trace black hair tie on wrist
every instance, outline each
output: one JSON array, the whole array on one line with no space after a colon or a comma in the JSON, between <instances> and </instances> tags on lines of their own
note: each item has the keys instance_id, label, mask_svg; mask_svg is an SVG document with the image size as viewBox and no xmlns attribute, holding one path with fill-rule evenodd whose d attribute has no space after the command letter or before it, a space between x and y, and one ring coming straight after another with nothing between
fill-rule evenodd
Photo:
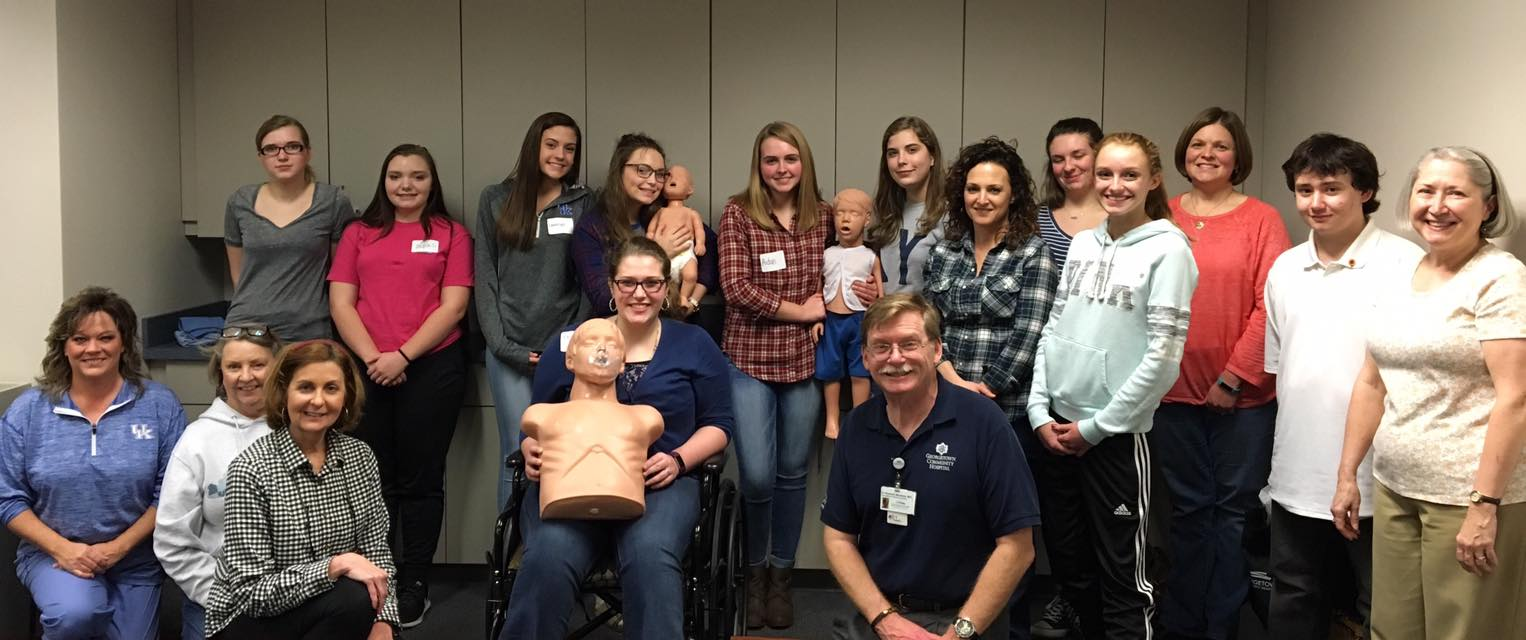
<instances>
[{"instance_id":1,"label":"black hair tie on wrist","mask_svg":"<svg viewBox=\"0 0 1526 640\"><path fill-rule=\"evenodd\" d=\"M399 348L396 351L405 361L408 364L412 364L413 360L405 353Z\"/></svg>"}]
</instances>

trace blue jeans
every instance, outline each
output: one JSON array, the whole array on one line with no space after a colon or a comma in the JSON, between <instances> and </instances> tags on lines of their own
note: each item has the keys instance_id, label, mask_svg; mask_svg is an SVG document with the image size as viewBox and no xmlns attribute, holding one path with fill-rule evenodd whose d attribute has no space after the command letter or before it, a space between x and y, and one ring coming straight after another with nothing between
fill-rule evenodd
<instances>
[{"instance_id":1,"label":"blue jeans","mask_svg":"<svg viewBox=\"0 0 1526 640\"><path fill-rule=\"evenodd\" d=\"M525 550L499 640L557 638L565 637L570 612L579 592L579 585L598 560L606 556L607 541L613 539L622 592L625 638L679 639L683 634L683 599L682 566L699 514L699 481L686 475L665 489L646 492L645 515L632 521L542 520L539 515L540 483L531 483L524 498L520 519L525 531Z\"/></svg>"},{"instance_id":2,"label":"blue jeans","mask_svg":"<svg viewBox=\"0 0 1526 640\"><path fill-rule=\"evenodd\" d=\"M1226 639L1238 627L1239 611L1248 594L1248 570L1242 541L1247 513L1260 508L1259 493L1268 481L1276 411L1276 401L1256 407L1238 409L1228 414L1217 414L1202 405L1162 403L1156 412L1154 427L1149 436L1170 489L1173 504L1169 537L1170 569L1161 615L1162 626L1174 637Z\"/></svg>"},{"instance_id":3,"label":"blue jeans","mask_svg":"<svg viewBox=\"0 0 1526 640\"><path fill-rule=\"evenodd\" d=\"M500 511L506 504L509 496L508 472L503 460L519 449L520 437L520 423L523 413L531 403L533 377L522 374L497 358L492 352L487 351L485 361L491 395L493 400L500 441L500 455L498 462L499 479L497 494L497 507Z\"/></svg>"},{"instance_id":4,"label":"blue jeans","mask_svg":"<svg viewBox=\"0 0 1526 640\"><path fill-rule=\"evenodd\" d=\"M39 611L43 640L63 640L105 638L120 640L150 640L157 637L160 585L128 584L110 577L110 572L85 580L52 565L52 559L44 554L36 554L16 568L18 577L30 592Z\"/></svg>"},{"instance_id":5,"label":"blue jeans","mask_svg":"<svg viewBox=\"0 0 1526 640\"><path fill-rule=\"evenodd\" d=\"M792 383L761 382L731 366L733 403L736 419L734 438L737 452L742 495L744 499L747 537L747 562L752 566L767 564L778 567L793 567L804 516L806 482L811 444L821 420L823 398L814 378Z\"/></svg>"},{"instance_id":6,"label":"blue jeans","mask_svg":"<svg viewBox=\"0 0 1526 640\"><path fill-rule=\"evenodd\" d=\"M181 636L182 640L205 640L205 609L187 596L183 599L182 616L182 629Z\"/></svg>"}]
</instances>

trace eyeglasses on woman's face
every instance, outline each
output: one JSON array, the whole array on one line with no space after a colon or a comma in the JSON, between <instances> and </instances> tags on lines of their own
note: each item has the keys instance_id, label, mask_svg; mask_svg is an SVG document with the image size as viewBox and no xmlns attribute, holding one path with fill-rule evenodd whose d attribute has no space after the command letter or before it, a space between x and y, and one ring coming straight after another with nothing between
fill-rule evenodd
<instances>
[{"instance_id":1,"label":"eyeglasses on woman's face","mask_svg":"<svg viewBox=\"0 0 1526 640\"><path fill-rule=\"evenodd\" d=\"M643 180L651 179L655 175L659 182L666 183L671 173L666 169L658 169L644 163L628 163L623 166L634 168L637 177Z\"/></svg>"},{"instance_id":2,"label":"eyeglasses on woman's face","mask_svg":"<svg viewBox=\"0 0 1526 640\"><path fill-rule=\"evenodd\" d=\"M634 293L638 285L649 295L657 295L663 290L667 283L667 280L660 278L649 278L641 280L629 278L617 278L613 281L617 290L624 294L630 294Z\"/></svg>"},{"instance_id":3,"label":"eyeglasses on woman's face","mask_svg":"<svg viewBox=\"0 0 1526 640\"><path fill-rule=\"evenodd\" d=\"M284 151L287 155L295 155L303 152L306 148L305 143L294 141L283 144L285 145L269 144L261 146L258 150L259 155L266 157L276 156L279 153Z\"/></svg>"}]
</instances>

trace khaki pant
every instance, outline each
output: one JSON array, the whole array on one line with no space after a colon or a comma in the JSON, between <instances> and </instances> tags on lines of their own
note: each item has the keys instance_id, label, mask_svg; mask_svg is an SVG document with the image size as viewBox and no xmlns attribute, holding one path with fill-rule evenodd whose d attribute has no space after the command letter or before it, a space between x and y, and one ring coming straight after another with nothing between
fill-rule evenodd
<instances>
[{"instance_id":1,"label":"khaki pant","mask_svg":"<svg viewBox=\"0 0 1526 640\"><path fill-rule=\"evenodd\" d=\"M1526 632L1526 535L1526 502L1499 508L1496 547L1499 562L1494 572L1482 578L1467 573L1456 560L1456 538L1468 508L1443 505L1402 497L1376 482L1374 514L1372 632L1374 640L1465 640L1519 638Z\"/></svg>"}]
</instances>

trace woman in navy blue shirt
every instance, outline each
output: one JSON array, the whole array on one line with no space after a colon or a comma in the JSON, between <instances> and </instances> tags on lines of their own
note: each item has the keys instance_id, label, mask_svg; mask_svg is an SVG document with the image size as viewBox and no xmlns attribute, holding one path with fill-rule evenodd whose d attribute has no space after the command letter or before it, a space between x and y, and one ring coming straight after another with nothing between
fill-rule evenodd
<instances>
[{"instance_id":1,"label":"woman in navy blue shirt","mask_svg":"<svg viewBox=\"0 0 1526 640\"><path fill-rule=\"evenodd\" d=\"M726 447L733 425L730 383L726 359L712 339L702 328L660 317L665 305L669 259L660 244L639 235L622 241L607 259L610 294L617 312L613 319L625 339L625 367L615 386L622 403L654 406L663 416L664 431L649 452L643 470L647 490L645 515L631 521L540 520L538 483L532 483L524 499L521 516L527 544L500 639L563 637L579 585L610 538L614 541L623 593L625 633L628 638L673 638L682 637L682 562L699 514L699 482L686 473ZM560 335L549 341L535 373L533 402L558 402L566 399L574 377L566 368ZM538 478L541 447L530 437L521 442L531 480Z\"/></svg>"}]
</instances>

